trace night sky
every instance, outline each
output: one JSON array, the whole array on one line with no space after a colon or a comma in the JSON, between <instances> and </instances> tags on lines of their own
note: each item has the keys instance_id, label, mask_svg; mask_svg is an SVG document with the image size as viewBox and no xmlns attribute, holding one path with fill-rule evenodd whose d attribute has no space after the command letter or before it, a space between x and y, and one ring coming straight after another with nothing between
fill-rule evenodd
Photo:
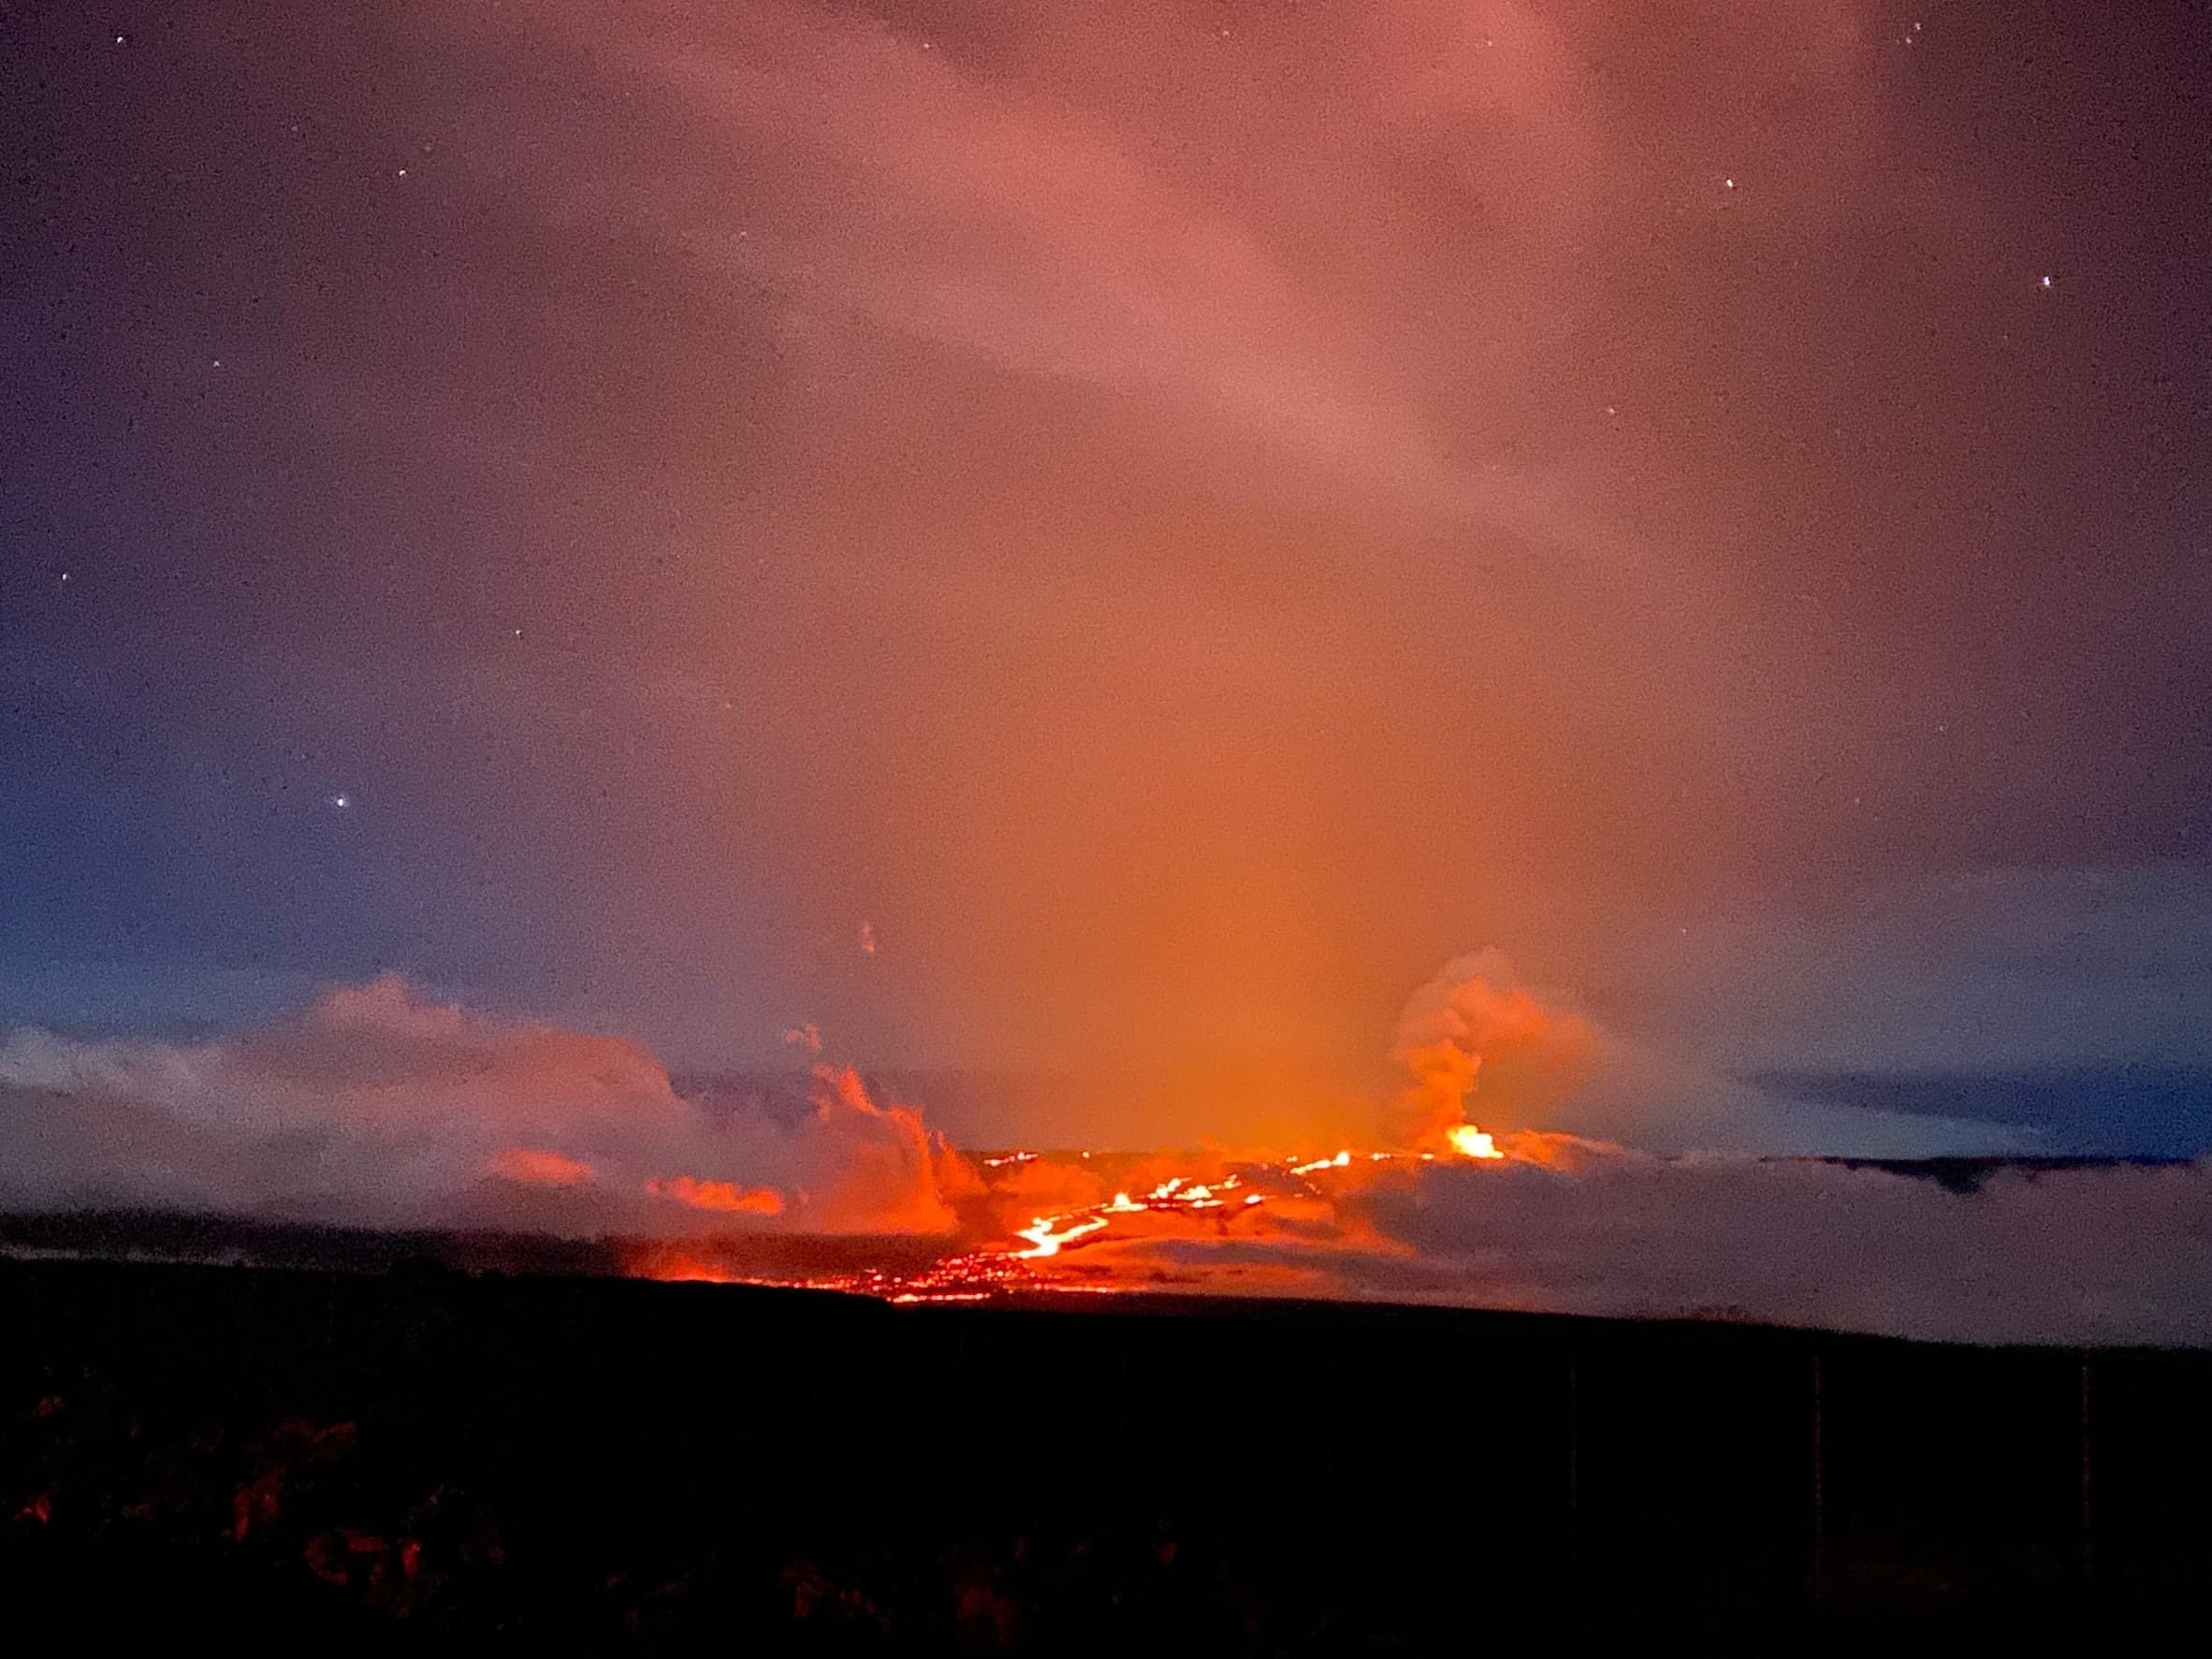
<instances>
[{"instance_id":1,"label":"night sky","mask_svg":"<svg viewBox=\"0 0 2212 1659\"><path fill-rule=\"evenodd\" d=\"M956 1130L1192 1140L1378 1086L1397 1011L1441 963L1479 948L1668 1069L1785 1099L2029 1124L2051 1151L2212 1148L2212 25L2202 5L1773 3L749 4L445 0L419 5L13 5L0 14L0 1020L87 1038L234 1032L388 970L455 1001L627 1037L694 1072L771 1066L801 1021L871 1067L998 1081L932 1106Z\"/></svg>"}]
</instances>

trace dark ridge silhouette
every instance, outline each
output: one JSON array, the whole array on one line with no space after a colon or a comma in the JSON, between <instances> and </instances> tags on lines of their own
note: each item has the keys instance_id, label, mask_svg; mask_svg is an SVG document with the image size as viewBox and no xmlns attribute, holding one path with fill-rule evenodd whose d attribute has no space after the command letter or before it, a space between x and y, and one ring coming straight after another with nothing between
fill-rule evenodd
<instances>
[{"instance_id":1,"label":"dark ridge silhouette","mask_svg":"<svg viewBox=\"0 0 2212 1659\"><path fill-rule=\"evenodd\" d=\"M48 1259L0 1261L0 1588L19 1628L61 1627L90 1640L315 1642L324 1650L911 1652L1435 1652L1672 1637L1841 1647L1929 1634L1972 1642L2137 1637L2200 1608L2201 1564L2212 1543L2212 1452L2200 1430L2212 1354L1977 1348L1692 1321L1655 1324L1403 1308L1128 1298L912 1309L822 1293L486 1272L399 1253L384 1273Z\"/></svg>"}]
</instances>

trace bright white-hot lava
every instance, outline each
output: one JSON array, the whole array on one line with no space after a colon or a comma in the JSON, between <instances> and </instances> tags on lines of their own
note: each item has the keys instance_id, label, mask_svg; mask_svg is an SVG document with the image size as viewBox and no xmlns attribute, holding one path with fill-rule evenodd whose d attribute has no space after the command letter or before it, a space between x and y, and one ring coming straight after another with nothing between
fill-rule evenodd
<instances>
[{"instance_id":1,"label":"bright white-hot lava","mask_svg":"<svg viewBox=\"0 0 2212 1659\"><path fill-rule=\"evenodd\" d=\"M1014 1253L1019 1259L1031 1259L1055 1256L1068 1244L1106 1228L1109 1224L1104 1218L1090 1218L1063 1225L1059 1219L1040 1216L1031 1227L1019 1231L1018 1236L1031 1242L1031 1248Z\"/></svg>"},{"instance_id":2,"label":"bright white-hot lava","mask_svg":"<svg viewBox=\"0 0 2212 1659\"><path fill-rule=\"evenodd\" d=\"M1447 1131L1447 1138L1453 1150L1465 1157L1480 1160L1495 1160L1504 1158L1506 1155L1498 1150L1492 1136L1470 1123L1454 1126Z\"/></svg>"}]
</instances>

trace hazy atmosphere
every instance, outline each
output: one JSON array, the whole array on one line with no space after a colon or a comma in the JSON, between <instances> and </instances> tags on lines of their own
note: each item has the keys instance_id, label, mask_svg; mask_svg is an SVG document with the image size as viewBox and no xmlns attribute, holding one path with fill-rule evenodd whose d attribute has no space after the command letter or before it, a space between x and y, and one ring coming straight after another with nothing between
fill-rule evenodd
<instances>
[{"instance_id":1,"label":"hazy atmosphere","mask_svg":"<svg viewBox=\"0 0 2212 1659\"><path fill-rule=\"evenodd\" d=\"M2084 1154L2187 1159L2212 1149L2212 152L2202 7L1856 4L711 4L138 5L0 18L0 105L16 112L0 289L0 1202L143 1201L347 1219L662 1230L683 1209L769 1230L990 1233L1115 1188L1009 1192L987 1150L1437 1151L1446 1126L1536 1132L1501 1171L1440 1167L1325 1196L1337 1289L1619 1311L1703 1303L1933 1332L2212 1334L2201 1166L2005 1175L1979 1191L1745 1155ZM1897 1253L1877 1309L1855 1300L1853 1239ZM1186 1244L1113 1235L1093 1246L1173 1264ZM1710 1248L1641 1213L1700 1215Z\"/></svg>"}]
</instances>

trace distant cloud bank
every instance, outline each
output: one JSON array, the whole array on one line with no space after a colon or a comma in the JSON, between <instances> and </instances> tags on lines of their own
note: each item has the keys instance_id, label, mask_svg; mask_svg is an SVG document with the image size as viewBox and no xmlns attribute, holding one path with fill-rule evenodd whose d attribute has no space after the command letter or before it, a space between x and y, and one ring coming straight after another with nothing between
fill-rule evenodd
<instances>
[{"instance_id":1,"label":"distant cloud bank","mask_svg":"<svg viewBox=\"0 0 2212 1659\"><path fill-rule=\"evenodd\" d=\"M801 1104L712 1106L677 1091L660 1061L633 1043L439 1003L395 976L329 991L296 1015L250 1032L199 1042L84 1041L21 1028L0 1045L0 1205L18 1212L144 1206L369 1227L503 1227L573 1236L904 1238L953 1255L1015 1247L1021 1228L1109 1202L1116 1183L1254 1175L1234 1204L1132 1206L1112 1226L1080 1230L1040 1268L1059 1284L1366 1298L1614 1315L1704 1315L1981 1341L2212 1342L2212 1171L2204 1164L1998 1170L1969 1192L1887 1170L1771 1156L1756 1144L1762 1127L1796 1152L1826 1123L1881 1123L1883 1114L1793 1106L1745 1092L1693 1102L1701 1080L1633 1055L1590 1022L1518 987L1494 955L1458 962L1413 999L1397 1039L1409 1086L1377 1114L1377 1143L1402 1150L1290 1174L1288 1157L1217 1148L1092 1161L1069 1155L985 1161L953 1149L914 1106L880 1099L858 1072L816 1061ZM1735 1149L1666 1154L1541 1126L1609 1115L1681 1135L1712 1128ZM1464 1112L1493 1128L1507 1156L1488 1163L1418 1155ZM1639 1120L1624 1107L1639 1081L1660 1093Z\"/></svg>"}]
</instances>

